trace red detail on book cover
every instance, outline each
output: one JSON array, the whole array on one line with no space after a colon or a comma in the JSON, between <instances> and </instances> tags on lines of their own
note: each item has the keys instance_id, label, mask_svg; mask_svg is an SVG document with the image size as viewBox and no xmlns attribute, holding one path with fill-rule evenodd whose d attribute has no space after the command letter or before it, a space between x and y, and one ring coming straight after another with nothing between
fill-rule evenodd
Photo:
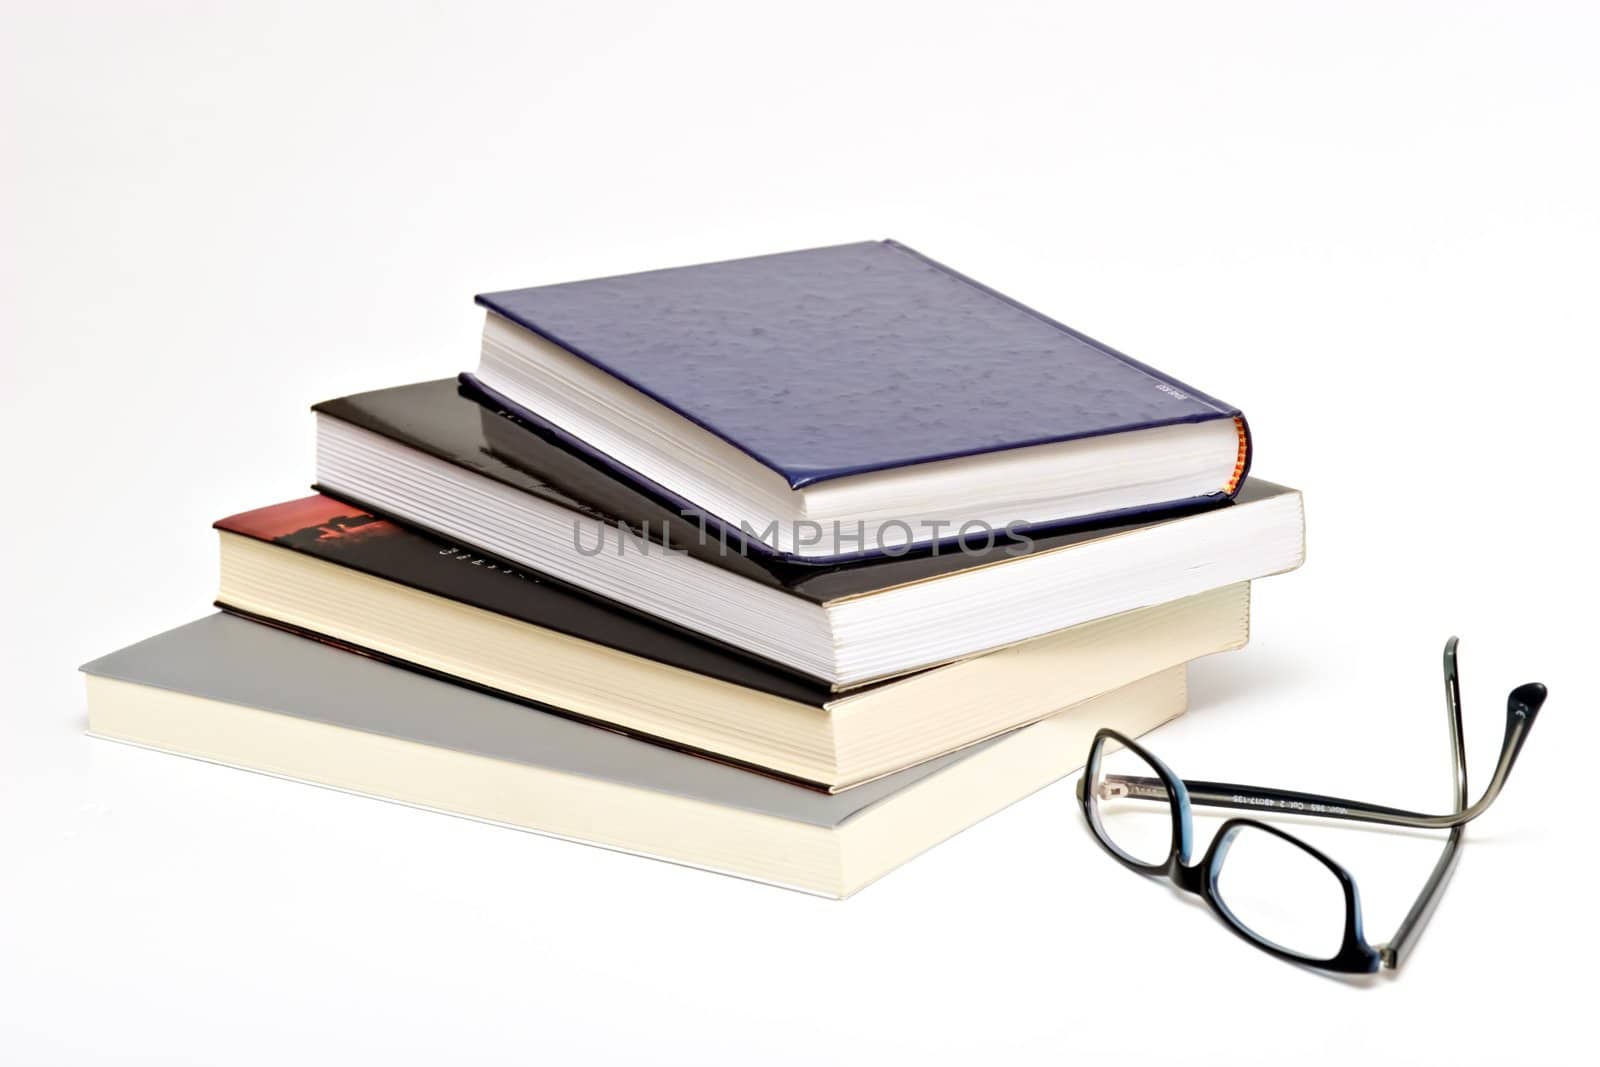
<instances>
[{"instance_id":1,"label":"red detail on book cover","mask_svg":"<svg viewBox=\"0 0 1600 1067\"><path fill-rule=\"evenodd\" d=\"M219 529L262 540L278 540L294 534L314 534L316 540L327 541L369 536L394 530L393 525L361 509L322 495L304 498L246 512L217 521L214 526Z\"/></svg>"}]
</instances>

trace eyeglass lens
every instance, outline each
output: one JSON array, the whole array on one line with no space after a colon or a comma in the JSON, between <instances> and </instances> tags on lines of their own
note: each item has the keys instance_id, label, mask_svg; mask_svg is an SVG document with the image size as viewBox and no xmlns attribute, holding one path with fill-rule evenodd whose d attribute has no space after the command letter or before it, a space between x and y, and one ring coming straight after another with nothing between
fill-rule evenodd
<instances>
[{"instance_id":1,"label":"eyeglass lens","mask_svg":"<svg viewBox=\"0 0 1600 1067\"><path fill-rule=\"evenodd\" d=\"M1338 954L1343 941L1346 919L1346 897L1338 876L1321 860L1290 840L1254 826L1231 827L1216 862L1216 897L1233 918L1252 935L1289 952L1315 960L1331 959Z\"/></svg>"},{"instance_id":2,"label":"eyeglass lens","mask_svg":"<svg viewBox=\"0 0 1600 1067\"><path fill-rule=\"evenodd\" d=\"M1173 817L1170 799L1154 768L1139 755L1103 739L1097 747L1098 758L1091 757L1091 776L1088 783L1091 817L1102 840L1135 864L1151 866L1166 863L1173 848Z\"/></svg>"}]
</instances>

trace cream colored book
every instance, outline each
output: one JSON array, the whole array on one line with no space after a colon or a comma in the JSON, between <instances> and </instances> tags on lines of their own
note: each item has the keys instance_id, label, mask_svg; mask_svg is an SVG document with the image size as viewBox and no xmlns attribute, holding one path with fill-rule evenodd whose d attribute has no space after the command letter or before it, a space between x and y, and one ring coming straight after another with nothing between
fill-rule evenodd
<instances>
[{"instance_id":1,"label":"cream colored book","mask_svg":"<svg viewBox=\"0 0 1600 1067\"><path fill-rule=\"evenodd\" d=\"M242 619L216 614L86 664L90 734L162 751L734 875L832 897L846 897L935 844L1080 767L1094 732L1103 725L1138 735L1184 711L1185 668L1171 667L1084 701L1047 719L841 793L829 794L665 748L347 652Z\"/></svg>"},{"instance_id":2,"label":"cream colored book","mask_svg":"<svg viewBox=\"0 0 1600 1067\"><path fill-rule=\"evenodd\" d=\"M500 568L470 553L321 496L222 520L220 606L580 718L825 789L846 789L1027 724L1089 698L1202 656L1240 647L1248 640L1249 583L1240 583L1092 621L991 652L853 689L836 690L594 602L541 578Z\"/></svg>"}]
</instances>

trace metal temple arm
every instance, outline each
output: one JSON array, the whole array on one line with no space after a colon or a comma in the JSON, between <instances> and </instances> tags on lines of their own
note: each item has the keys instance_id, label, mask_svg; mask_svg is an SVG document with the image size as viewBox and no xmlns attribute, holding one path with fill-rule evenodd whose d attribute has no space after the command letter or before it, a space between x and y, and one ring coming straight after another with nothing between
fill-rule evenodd
<instances>
[{"instance_id":1,"label":"metal temple arm","mask_svg":"<svg viewBox=\"0 0 1600 1067\"><path fill-rule=\"evenodd\" d=\"M1379 947L1381 963L1392 970L1398 968L1409 946L1418 936L1430 917L1454 868L1464 831L1463 824L1452 827L1444 848L1427 881L1394 935L1388 943ZM1467 809L1468 786L1463 715L1461 709L1458 658L1458 638L1452 636L1447 642L1442 656L1447 715L1450 731L1454 777L1455 808L1458 812ZM1529 714L1520 717L1530 720L1544 699L1541 691ZM1510 732L1510 718L1514 712L1514 701L1508 701L1508 736Z\"/></svg>"},{"instance_id":2,"label":"metal temple arm","mask_svg":"<svg viewBox=\"0 0 1600 1067\"><path fill-rule=\"evenodd\" d=\"M1254 786L1184 779L1184 785L1191 804L1421 828L1446 829L1463 825L1480 816L1500 794L1545 696L1545 688L1536 682L1516 688L1508 699L1507 725L1500 756L1488 787L1475 803L1451 813L1434 815L1319 794ZM1123 795L1137 799L1166 800L1166 789L1158 779L1140 776L1105 775L1099 786L1106 795Z\"/></svg>"}]
</instances>

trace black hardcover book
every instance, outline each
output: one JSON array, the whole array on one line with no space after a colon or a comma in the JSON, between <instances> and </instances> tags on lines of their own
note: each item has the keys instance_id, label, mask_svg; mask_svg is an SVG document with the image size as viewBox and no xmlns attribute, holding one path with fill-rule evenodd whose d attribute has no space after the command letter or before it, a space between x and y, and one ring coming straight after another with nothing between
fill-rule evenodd
<instances>
[{"instance_id":1,"label":"black hardcover book","mask_svg":"<svg viewBox=\"0 0 1600 1067\"><path fill-rule=\"evenodd\" d=\"M706 525L515 416L483 403L454 380L440 380L363 393L318 404L318 490L471 547L502 562L548 576L822 681L835 691L1021 641L1110 615L1295 568L1303 559L1303 516L1297 491L1251 478L1235 499L1156 520L1091 526L1036 537L981 530L960 543L821 565L751 552L735 531Z\"/></svg>"}]
</instances>

